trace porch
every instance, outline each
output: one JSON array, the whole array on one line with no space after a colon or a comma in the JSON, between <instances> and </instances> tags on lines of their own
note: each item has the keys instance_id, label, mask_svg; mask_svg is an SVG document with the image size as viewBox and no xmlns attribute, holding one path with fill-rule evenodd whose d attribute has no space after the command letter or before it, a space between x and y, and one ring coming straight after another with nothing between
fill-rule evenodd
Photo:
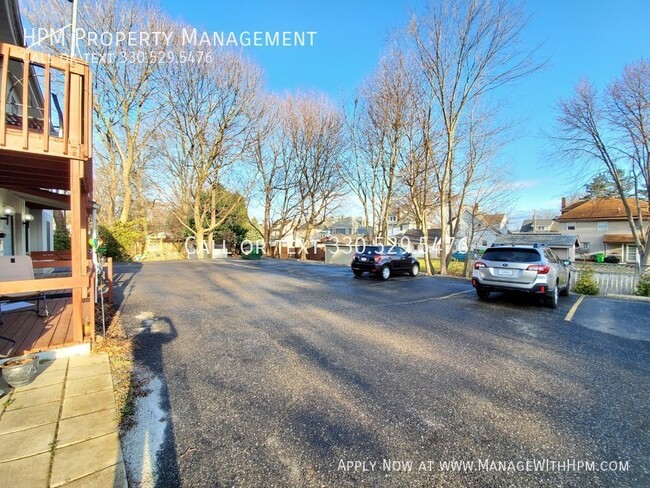
<instances>
[{"instance_id":1,"label":"porch","mask_svg":"<svg viewBox=\"0 0 650 488\"><path fill-rule=\"evenodd\" d=\"M87 262L86 276L88 280L87 295L82 301L84 326L81 331L81 335L75 334L72 293L71 289L52 289L53 286L58 286L71 280L69 271L71 264L69 251L56 252L31 252L34 269L57 269L56 273L38 275L32 287L46 290L48 309L51 314L47 317L40 317L32 307L14 311L3 312L4 323L0 326L0 336L13 340L15 344L0 338L0 355L18 356L24 354L51 351L65 347L85 345L89 348L90 343L95 340L94 274L91 260ZM103 266L104 284L102 291L104 295L104 303L113 304L113 263L110 257ZM32 303L28 299L24 302Z\"/></svg>"},{"instance_id":2,"label":"porch","mask_svg":"<svg viewBox=\"0 0 650 488\"><path fill-rule=\"evenodd\" d=\"M88 260L89 215L93 208L92 147L92 87L90 69L82 60L46 55L18 46L0 43L0 181L3 227L0 237L6 241L3 253L7 256L31 254L35 269L67 267L70 273L50 273L39 279L0 282L0 295L7 296L23 293L43 292L47 294L51 316L43 318L28 310L4 313L4 324L0 326L0 334L15 341L16 345L0 340L0 353L16 355L28 352L46 351L74 344L84 346L94 340L95 306L95 280L94 267ZM51 257L39 266L34 258L35 250L49 251L53 243L30 246L31 240L27 238L32 209L41 210L68 209L70 218L71 248L66 259ZM42 228L41 233L51 233L51 229Z\"/></svg>"},{"instance_id":3,"label":"porch","mask_svg":"<svg viewBox=\"0 0 650 488\"><path fill-rule=\"evenodd\" d=\"M80 344L74 337L72 315L72 299L69 291L59 290L48 297L48 306L50 313L50 317L40 317L31 309L3 313L4 324L0 325L0 336L15 340L15 345L0 338L0 355L6 355L10 353L14 356L31 353L42 352L70 346ZM89 344L90 336L85 336L82 342Z\"/></svg>"}]
</instances>

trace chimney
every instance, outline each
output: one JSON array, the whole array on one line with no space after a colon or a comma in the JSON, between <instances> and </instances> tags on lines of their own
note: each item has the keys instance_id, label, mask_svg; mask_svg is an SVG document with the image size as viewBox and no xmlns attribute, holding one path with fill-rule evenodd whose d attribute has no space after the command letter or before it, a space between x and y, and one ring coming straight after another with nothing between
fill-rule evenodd
<instances>
[{"instance_id":1,"label":"chimney","mask_svg":"<svg viewBox=\"0 0 650 488\"><path fill-rule=\"evenodd\" d=\"M561 202L561 209L564 209L566 206L567 200L566 202L566 197L562 197Z\"/></svg>"}]
</instances>

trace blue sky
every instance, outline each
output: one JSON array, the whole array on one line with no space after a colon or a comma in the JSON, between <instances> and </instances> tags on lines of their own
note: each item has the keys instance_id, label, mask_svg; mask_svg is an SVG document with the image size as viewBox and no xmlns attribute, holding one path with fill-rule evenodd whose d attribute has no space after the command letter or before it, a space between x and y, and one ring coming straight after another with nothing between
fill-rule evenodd
<instances>
[{"instance_id":1,"label":"blue sky","mask_svg":"<svg viewBox=\"0 0 650 488\"><path fill-rule=\"evenodd\" d=\"M565 172L550 156L549 143L541 131L552 132L555 116L554 107L559 97L568 96L579 79L587 75L599 88L620 75L625 64L650 56L650 42L647 36L650 17L650 0L529 0L521 3L526 14L531 16L524 40L530 48L540 45L539 55L550 60L545 68L503 93L507 100L504 117L523 121L518 131L521 136L506 147L501 157L514 165L519 197L516 207L520 215L532 213L532 208L558 210L561 196L579 191L583 181ZM163 0L162 7L172 15L206 31L317 31L314 47L248 47L244 52L255 59L265 71L268 87L279 92L298 89L323 91L338 102L349 99L356 88L373 70L392 31L405 25L412 14L422 12L426 2L413 0L399 1L336 0L322 1L257 0L225 1L194 0L186 2Z\"/></svg>"}]
</instances>

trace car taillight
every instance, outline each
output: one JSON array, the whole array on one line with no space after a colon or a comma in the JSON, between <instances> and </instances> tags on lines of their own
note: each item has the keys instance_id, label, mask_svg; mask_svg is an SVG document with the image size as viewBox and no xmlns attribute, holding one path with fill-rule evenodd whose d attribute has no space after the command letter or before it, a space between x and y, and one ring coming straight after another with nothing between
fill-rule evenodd
<instances>
[{"instance_id":1,"label":"car taillight","mask_svg":"<svg viewBox=\"0 0 650 488\"><path fill-rule=\"evenodd\" d=\"M539 274L548 274L551 270L550 266L546 265L529 265L526 270L535 271Z\"/></svg>"},{"instance_id":2,"label":"car taillight","mask_svg":"<svg viewBox=\"0 0 650 488\"><path fill-rule=\"evenodd\" d=\"M478 261L474 263L474 269L477 270L481 268L483 268L487 267L485 263Z\"/></svg>"},{"instance_id":3,"label":"car taillight","mask_svg":"<svg viewBox=\"0 0 650 488\"><path fill-rule=\"evenodd\" d=\"M379 255L378 255L374 257L374 261L377 263L379 263L381 261L382 257Z\"/></svg>"}]
</instances>

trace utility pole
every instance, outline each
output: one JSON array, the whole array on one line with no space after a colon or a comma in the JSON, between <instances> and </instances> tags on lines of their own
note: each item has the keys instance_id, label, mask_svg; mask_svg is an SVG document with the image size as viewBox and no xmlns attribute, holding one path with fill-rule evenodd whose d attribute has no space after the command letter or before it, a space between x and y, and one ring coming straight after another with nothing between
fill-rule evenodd
<instances>
[{"instance_id":1,"label":"utility pole","mask_svg":"<svg viewBox=\"0 0 650 488\"><path fill-rule=\"evenodd\" d=\"M77 14L78 0L67 0L72 3L72 10L73 8L72 17L72 21L71 46L70 55L73 59L75 55L76 44L77 40L76 32L77 26Z\"/></svg>"}]
</instances>

